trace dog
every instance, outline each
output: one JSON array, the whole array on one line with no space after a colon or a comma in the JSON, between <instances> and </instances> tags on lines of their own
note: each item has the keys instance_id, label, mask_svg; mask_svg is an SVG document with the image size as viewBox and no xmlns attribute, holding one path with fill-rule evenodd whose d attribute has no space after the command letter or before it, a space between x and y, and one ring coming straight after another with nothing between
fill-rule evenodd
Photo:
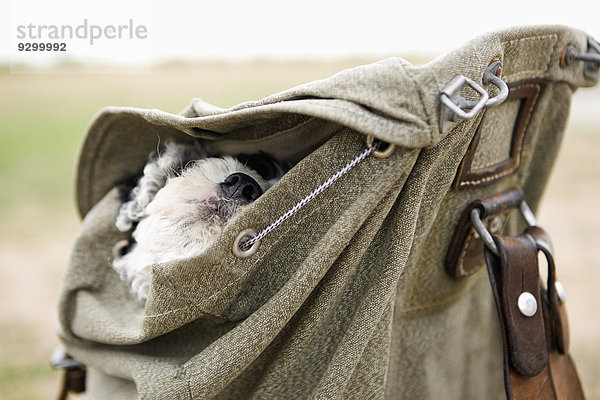
<instances>
[{"instance_id":1,"label":"dog","mask_svg":"<svg viewBox=\"0 0 600 400\"><path fill-rule=\"evenodd\" d=\"M115 223L117 230L124 232L132 231L130 240L117 243L113 252L112 266L120 275L122 279L129 282L132 294L142 303L146 301L150 286L152 265L197 256L216 240L227 224L246 207L276 183L284 173L284 164L264 155L229 157L208 157L202 146L195 144L182 144L168 141L161 153L150 157L136 185L129 193L128 199L121 205Z\"/></svg>"}]
</instances>

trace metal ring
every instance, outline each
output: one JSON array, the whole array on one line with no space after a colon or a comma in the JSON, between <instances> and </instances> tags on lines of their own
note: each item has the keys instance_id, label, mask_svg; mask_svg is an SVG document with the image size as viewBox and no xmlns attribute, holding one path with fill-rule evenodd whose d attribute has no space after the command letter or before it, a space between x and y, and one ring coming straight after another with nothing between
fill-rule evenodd
<instances>
[{"instance_id":1,"label":"metal ring","mask_svg":"<svg viewBox=\"0 0 600 400\"><path fill-rule=\"evenodd\" d=\"M483 223L481 219L481 210L476 207L471 212L470 218L475 230L487 247L497 256L499 256L499 252L495 242L486 226ZM529 226L537 226L537 221L534 214L524 199L519 205L519 209L523 218Z\"/></svg>"},{"instance_id":2,"label":"metal ring","mask_svg":"<svg viewBox=\"0 0 600 400\"><path fill-rule=\"evenodd\" d=\"M561 68L564 68L571 64L574 59L575 55L577 51L573 45L568 45L563 49L560 60L560 64Z\"/></svg>"},{"instance_id":3,"label":"metal ring","mask_svg":"<svg viewBox=\"0 0 600 400\"><path fill-rule=\"evenodd\" d=\"M125 251L130 244L129 240L124 239L119 241L113 246L112 251L113 260L118 260L122 258L127 252L128 251Z\"/></svg>"},{"instance_id":4,"label":"metal ring","mask_svg":"<svg viewBox=\"0 0 600 400\"><path fill-rule=\"evenodd\" d=\"M396 145L391 143L379 141L388 145L387 146L383 151L377 150L373 151L372 154L374 157L382 159L390 157L395 151L396 149ZM366 143L369 148L373 145L375 139L373 135L368 135L366 138Z\"/></svg>"},{"instance_id":5,"label":"metal ring","mask_svg":"<svg viewBox=\"0 0 600 400\"><path fill-rule=\"evenodd\" d=\"M484 107L486 109L500 104L505 101L509 93L509 89L507 84L500 78L502 67L500 60L495 60L490 64L486 70L482 79L483 83L490 83L495 86L499 89L499 94L494 97L489 99L486 103Z\"/></svg>"},{"instance_id":6,"label":"metal ring","mask_svg":"<svg viewBox=\"0 0 600 400\"><path fill-rule=\"evenodd\" d=\"M251 229L246 229L240 232L234 241L232 250L234 255L239 258L246 258L251 256L256 253L260 245L260 240L256 240L251 246L246 249L243 249L242 246L246 241L255 237L259 234L255 229L249 228Z\"/></svg>"},{"instance_id":7,"label":"metal ring","mask_svg":"<svg viewBox=\"0 0 600 400\"><path fill-rule=\"evenodd\" d=\"M486 246L497 256L499 256L499 252L497 247L490 233L483 223L481 219L480 211L478 208L474 208L471 212L471 221L473 224L476 231Z\"/></svg>"},{"instance_id":8,"label":"metal ring","mask_svg":"<svg viewBox=\"0 0 600 400\"><path fill-rule=\"evenodd\" d=\"M51 365L53 369L66 369L79 368L84 367L82 363L72 358L66 351L64 347L61 346L56 348L52 354L51 359Z\"/></svg>"},{"instance_id":9,"label":"metal ring","mask_svg":"<svg viewBox=\"0 0 600 400\"><path fill-rule=\"evenodd\" d=\"M501 62L496 56L487 68L482 78L482 84L492 84L498 88L499 92L495 97L488 99L483 107L485 109L499 105L507 99L509 92L509 86L500 78L502 67ZM469 109L475 107L478 103L478 101L463 100L460 106Z\"/></svg>"},{"instance_id":10,"label":"metal ring","mask_svg":"<svg viewBox=\"0 0 600 400\"><path fill-rule=\"evenodd\" d=\"M537 226L537 222L536 218L534 214L526 202L526 201L523 200L520 205L519 209L523 217L529 226Z\"/></svg>"}]
</instances>

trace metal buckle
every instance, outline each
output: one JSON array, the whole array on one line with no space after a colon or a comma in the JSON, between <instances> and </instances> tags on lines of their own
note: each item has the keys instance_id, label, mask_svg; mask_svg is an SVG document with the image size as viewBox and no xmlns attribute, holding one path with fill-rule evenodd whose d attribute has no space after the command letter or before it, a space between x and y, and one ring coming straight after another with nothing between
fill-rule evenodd
<instances>
[{"instance_id":1,"label":"metal buckle","mask_svg":"<svg viewBox=\"0 0 600 400\"><path fill-rule=\"evenodd\" d=\"M484 106L484 108L488 108L493 107L500 104L506 100L509 94L509 88L507 84L500 78L501 68L501 63L499 60L495 60L490 64L486 70L482 79L482 83L486 84L490 83L497 87L500 91L498 95L494 97L489 99Z\"/></svg>"},{"instance_id":2,"label":"metal buckle","mask_svg":"<svg viewBox=\"0 0 600 400\"><path fill-rule=\"evenodd\" d=\"M480 209L476 207L471 212L471 221L473 224L476 231L484 243L496 256L500 256L498 249L489 231L483 223L481 219ZM537 226L537 221L534 214L526 202L523 200L519 206L520 213L529 226Z\"/></svg>"},{"instance_id":3,"label":"metal buckle","mask_svg":"<svg viewBox=\"0 0 600 400\"><path fill-rule=\"evenodd\" d=\"M440 130L445 133L449 128L452 122L455 122L458 117L465 119L471 119L481 110L485 108L493 107L501 103L508 97L509 91L508 85L498 76L501 69L501 62L495 59L486 69L482 80L483 84L490 83L497 87L500 91L498 95L491 99L485 89L469 78L462 75L457 75L442 91L440 97L442 104L442 108L440 114ZM482 96L476 101L471 101L466 99L460 95L460 91L465 85L469 86Z\"/></svg>"},{"instance_id":4,"label":"metal buckle","mask_svg":"<svg viewBox=\"0 0 600 400\"><path fill-rule=\"evenodd\" d=\"M80 368L84 368L84 365L67 354L66 349L62 347L57 347L54 351L51 357L51 365L53 369L65 369Z\"/></svg>"},{"instance_id":5,"label":"metal buckle","mask_svg":"<svg viewBox=\"0 0 600 400\"><path fill-rule=\"evenodd\" d=\"M482 109L489 98L488 94L484 89L471 79L466 77L463 75L458 75L452 80L450 84L443 89L441 95L441 100L448 108L454 114L459 117L466 119L471 119ZM465 84L469 86L481 95L481 98L472 106L460 95L460 91ZM461 107L470 108L469 112L464 111Z\"/></svg>"}]
</instances>

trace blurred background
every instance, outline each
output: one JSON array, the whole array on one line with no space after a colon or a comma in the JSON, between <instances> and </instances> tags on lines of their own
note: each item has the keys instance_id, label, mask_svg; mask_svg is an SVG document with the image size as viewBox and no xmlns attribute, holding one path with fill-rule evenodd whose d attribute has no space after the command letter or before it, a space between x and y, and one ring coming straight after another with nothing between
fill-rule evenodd
<instances>
[{"instance_id":1,"label":"blurred background","mask_svg":"<svg viewBox=\"0 0 600 400\"><path fill-rule=\"evenodd\" d=\"M223 108L263 97L308 81L327 77L341 70L392 56L401 56L416 64L423 63L486 31L517 24L559 23L576 27L600 38L597 20L600 6L574 0L556 9L540 9L534 2L508 1L494 8L473 7L465 2L418 2L408 5L398 2L306 1L295 3L268 1L197 2L192 4L177 0L162 3L137 0L125 3L114 0L99 2L3 0L0 16L0 252L0 399L35 399L55 397L60 376L49 368L49 357L57 341L54 334L56 300L61 278L80 222L74 208L72 178L77 149L89 121L99 109L107 105L155 108L178 113L196 96ZM600 218L597 209L600 192L600 88L581 89L575 94L570 120L563 146L537 220L554 236L560 278L569 296L572 350L589 399L600 399L600 298L600 255L596 247L600 241ZM19 43L66 43L66 51L18 51ZM51 25L72 27L73 37L68 37L68 29L53 38ZM119 25L127 27L118 38Z\"/></svg>"}]
</instances>

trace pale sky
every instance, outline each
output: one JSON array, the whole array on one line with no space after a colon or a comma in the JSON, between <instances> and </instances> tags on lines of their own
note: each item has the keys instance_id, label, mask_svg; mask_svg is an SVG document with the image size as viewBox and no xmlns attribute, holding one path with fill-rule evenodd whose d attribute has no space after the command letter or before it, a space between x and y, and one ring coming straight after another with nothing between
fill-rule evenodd
<instances>
[{"instance_id":1,"label":"pale sky","mask_svg":"<svg viewBox=\"0 0 600 400\"><path fill-rule=\"evenodd\" d=\"M150 64L168 60L245 59L264 58L287 59L406 55L422 53L429 55L441 54L484 32L513 25L559 23L579 28L600 39L600 1L580 0L545 2L514 0L480 2L470 1L385 1L381 0L355 1L304 0L295 2L267 0L234 1L130 0L78 1L74 0L1 0L4 12L0 13L0 64L17 63L47 65L62 61L117 64ZM118 26L140 27L146 33L145 38L128 38L129 27L121 31L123 38L98 38L90 45L91 25L99 32L115 34ZM66 43L66 51L18 52L18 46L30 42ZM84 38L47 39L52 27L70 26L73 30L84 25L86 19L88 24L78 31ZM18 27L28 35L32 24L34 37L18 38ZM40 26L45 37L39 40L36 35Z\"/></svg>"}]
</instances>

